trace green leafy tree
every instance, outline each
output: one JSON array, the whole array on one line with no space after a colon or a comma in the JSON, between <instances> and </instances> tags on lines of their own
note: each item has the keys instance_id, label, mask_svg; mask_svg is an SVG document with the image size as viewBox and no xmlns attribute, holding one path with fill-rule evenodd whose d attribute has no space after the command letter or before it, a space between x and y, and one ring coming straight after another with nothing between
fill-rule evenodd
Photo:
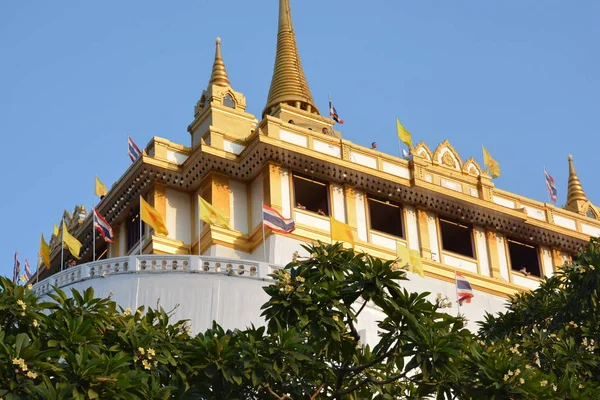
<instances>
[{"instance_id":1,"label":"green leafy tree","mask_svg":"<svg viewBox=\"0 0 600 400\"><path fill-rule=\"evenodd\" d=\"M69 296L57 289L46 302L39 302L32 291L0 277L0 399L423 399L599 399L597 348L599 337L598 293L600 280L600 243L593 240L574 265L567 266L533 292L520 294L511 299L506 313L487 316L478 335L465 329L465 319L447 314L448 299L428 300L428 293L410 293L401 287L407 276L396 262L384 261L343 248L341 244L305 246L310 256L295 259L273 276L273 282L264 288L270 299L262 306L265 326L226 331L215 322L211 328L191 338L186 321L174 322L173 310L122 309L110 298L96 299L91 288L82 293L72 290ZM383 317L377 323L379 335L373 347L362 342L357 325L367 307L378 309Z\"/></svg>"}]
</instances>

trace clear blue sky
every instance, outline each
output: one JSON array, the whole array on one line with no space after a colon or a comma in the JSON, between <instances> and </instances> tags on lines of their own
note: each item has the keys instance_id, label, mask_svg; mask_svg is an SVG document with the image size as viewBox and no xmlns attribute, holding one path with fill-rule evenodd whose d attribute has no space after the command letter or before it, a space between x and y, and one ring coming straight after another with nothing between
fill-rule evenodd
<instances>
[{"instance_id":1,"label":"clear blue sky","mask_svg":"<svg viewBox=\"0 0 600 400\"><path fill-rule=\"evenodd\" d=\"M598 120L600 105L600 23L600 2L593 0L418 1L292 0L293 18L304 69L314 97L322 113L327 113L327 94L331 94L339 114L346 121L341 130L345 138L367 146L375 139L382 151L397 155L394 116L398 116L417 141L423 140L433 149L447 137L464 160L473 155L480 163L482 143L500 163L503 175L495 181L497 187L539 200L546 200L542 169L544 164L557 181L560 204L564 204L568 177L567 154L572 153L588 198L600 205L600 188L595 177L600 143ZM18 244L21 257L36 263L40 233L50 236L53 223L59 223L64 208L70 211L80 202L91 208L95 173L110 186L130 164L125 148L128 133L143 147L155 135L189 146L191 140L186 128L193 118L193 106L208 82L214 54L214 37L221 36L225 62L233 87L247 96L248 111L260 117L268 92L275 52L278 0L244 1L24 1L0 1L0 119L2 183L4 187L0 198L3 226L0 235L0 274L12 276L12 255Z\"/></svg>"}]
</instances>

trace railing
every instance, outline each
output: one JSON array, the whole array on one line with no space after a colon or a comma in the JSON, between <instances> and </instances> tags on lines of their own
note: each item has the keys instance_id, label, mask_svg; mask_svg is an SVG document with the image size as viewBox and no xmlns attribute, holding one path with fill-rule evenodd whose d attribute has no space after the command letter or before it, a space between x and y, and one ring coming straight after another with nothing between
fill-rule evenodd
<instances>
[{"instance_id":1,"label":"railing","mask_svg":"<svg viewBox=\"0 0 600 400\"><path fill-rule=\"evenodd\" d=\"M271 279L268 275L277 271L281 266L273 265L262 262L214 257L191 255L135 255L131 256L107 259L74 266L53 275L34 285L33 289L38 297L52 291L54 286L59 288L79 282L92 279L106 278L113 275L146 273L150 274L161 273L217 274L257 279Z\"/></svg>"}]
</instances>

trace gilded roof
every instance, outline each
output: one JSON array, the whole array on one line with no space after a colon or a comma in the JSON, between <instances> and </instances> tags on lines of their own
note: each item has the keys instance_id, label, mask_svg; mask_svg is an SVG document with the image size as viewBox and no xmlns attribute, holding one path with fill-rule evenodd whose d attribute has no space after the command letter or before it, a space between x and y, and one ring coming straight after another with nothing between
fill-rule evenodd
<instances>
[{"instance_id":1,"label":"gilded roof","mask_svg":"<svg viewBox=\"0 0 600 400\"><path fill-rule=\"evenodd\" d=\"M293 27L289 0L280 0L279 9L279 19L276 55L272 79L266 106L262 115L269 113L271 109L281 103L285 103L294 106L298 103L302 109L318 113L318 109L315 105L303 70L298 52L295 35Z\"/></svg>"}]
</instances>

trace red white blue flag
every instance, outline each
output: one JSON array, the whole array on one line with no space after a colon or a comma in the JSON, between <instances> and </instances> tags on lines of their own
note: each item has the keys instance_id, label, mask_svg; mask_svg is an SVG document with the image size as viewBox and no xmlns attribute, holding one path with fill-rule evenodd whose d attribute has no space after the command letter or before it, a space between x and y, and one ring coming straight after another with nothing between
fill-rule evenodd
<instances>
[{"instance_id":1,"label":"red white blue flag","mask_svg":"<svg viewBox=\"0 0 600 400\"><path fill-rule=\"evenodd\" d=\"M28 282L33 276L30 265L27 259L25 259L25 277Z\"/></svg>"},{"instance_id":2,"label":"red white blue flag","mask_svg":"<svg viewBox=\"0 0 600 400\"><path fill-rule=\"evenodd\" d=\"M274 209L270 207L263 204L263 223L265 227L277 232L288 234L295 230L295 223L293 219L289 218L285 218L279 213Z\"/></svg>"},{"instance_id":3,"label":"red white blue flag","mask_svg":"<svg viewBox=\"0 0 600 400\"><path fill-rule=\"evenodd\" d=\"M461 306L463 302L470 303L472 297L474 297L472 287L468 281L462 274L455 272L456 286L457 286L458 302Z\"/></svg>"},{"instance_id":4,"label":"red white blue flag","mask_svg":"<svg viewBox=\"0 0 600 400\"><path fill-rule=\"evenodd\" d=\"M98 212L95 207L93 210L93 221L94 227L100 234L105 241L109 243L113 243L113 239L114 235L111 227L104 217Z\"/></svg>"},{"instance_id":5,"label":"red white blue flag","mask_svg":"<svg viewBox=\"0 0 600 400\"><path fill-rule=\"evenodd\" d=\"M14 258L13 278L13 282L15 282L16 283L20 273L20 263L18 260L18 251L15 251Z\"/></svg>"},{"instance_id":6,"label":"red white blue flag","mask_svg":"<svg viewBox=\"0 0 600 400\"><path fill-rule=\"evenodd\" d=\"M544 169L546 185L551 201L555 203L557 202L557 187L556 189L554 178Z\"/></svg>"},{"instance_id":7,"label":"red white blue flag","mask_svg":"<svg viewBox=\"0 0 600 400\"><path fill-rule=\"evenodd\" d=\"M131 137L128 136L128 154L132 162L135 162L141 155L142 154L140 150Z\"/></svg>"},{"instance_id":8,"label":"red white blue flag","mask_svg":"<svg viewBox=\"0 0 600 400\"><path fill-rule=\"evenodd\" d=\"M338 114L334 106L333 105L331 98L329 100L329 109L330 115L334 121L338 123L339 124L343 124L344 122L344 120L340 119Z\"/></svg>"}]
</instances>

